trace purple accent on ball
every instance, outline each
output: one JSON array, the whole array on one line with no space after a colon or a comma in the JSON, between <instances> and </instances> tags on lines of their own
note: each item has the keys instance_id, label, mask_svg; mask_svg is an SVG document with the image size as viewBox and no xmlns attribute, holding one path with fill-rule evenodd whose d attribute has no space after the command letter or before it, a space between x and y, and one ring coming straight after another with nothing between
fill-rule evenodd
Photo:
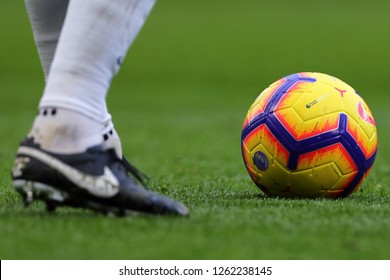
<instances>
[{"instance_id":1,"label":"purple accent on ball","mask_svg":"<svg viewBox=\"0 0 390 280\"><path fill-rule=\"evenodd\" d=\"M249 127L253 126L253 123L255 123L261 120L261 118L273 111L278 103L288 90L292 87L298 82L312 82L310 83L317 82L315 78L306 77L302 77L298 74L294 74L284 77L285 81L276 91L270 99L265 108L263 113L262 113L255 117L250 121L251 125L246 125ZM243 133L245 133L244 130ZM246 137L242 138L243 139Z\"/></svg>"},{"instance_id":2,"label":"purple accent on ball","mask_svg":"<svg viewBox=\"0 0 390 280\"><path fill-rule=\"evenodd\" d=\"M315 82L316 78L302 77L298 74L292 74L283 78L286 80L278 89L271 98L267 104L264 111L257 116L253 118L243 130L242 132L242 136L241 138L243 142L247 135L260 125L265 122L268 117L274 110L276 106L281 99L288 90L298 82L304 81L309 82ZM276 123L279 123L278 119Z\"/></svg>"},{"instance_id":3,"label":"purple accent on ball","mask_svg":"<svg viewBox=\"0 0 390 280\"><path fill-rule=\"evenodd\" d=\"M299 82L308 82L312 83L316 82L316 78L300 77L299 77L295 79L288 80L286 76L287 81L277 90L270 100L265 109L265 112L268 113L272 112L276 109L275 108L279 102L288 91L289 89Z\"/></svg>"}]
</instances>

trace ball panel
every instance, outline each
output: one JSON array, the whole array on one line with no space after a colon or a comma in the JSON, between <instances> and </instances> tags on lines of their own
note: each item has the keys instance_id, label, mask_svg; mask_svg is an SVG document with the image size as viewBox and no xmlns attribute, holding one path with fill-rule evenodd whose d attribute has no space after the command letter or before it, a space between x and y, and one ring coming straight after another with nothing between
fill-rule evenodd
<instances>
[{"instance_id":1,"label":"ball panel","mask_svg":"<svg viewBox=\"0 0 390 280\"><path fill-rule=\"evenodd\" d=\"M334 87L331 87L322 83L321 81L318 81L312 85L311 91L309 91L302 93L302 97L293 107L297 112L300 116L303 121L307 121L325 116L331 114L340 113L343 109L343 100Z\"/></svg>"},{"instance_id":2,"label":"ball panel","mask_svg":"<svg viewBox=\"0 0 390 280\"><path fill-rule=\"evenodd\" d=\"M260 171L256 168L256 170L252 170L252 178L256 184L258 186L262 189L266 190L268 194L281 195L282 192L288 195L289 189L288 191L289 181L289 176L291 172L282 165L276 161L273 161L269 167L266 172Z\"/></svg>"},{"instance_id":3,"label":"ball panel","mask_svg":"<svg viewBox=\"0 0 390 280\"><path fill-rule=\"evenodd\" d=\"M318 135L337 129L339 125L339 113L330 114L305 121L303 121L298 113L292 108L286 109L275 112L276 117L283 126L296 141L299 141L318 136Z\"/></svg>"},{"instance_id":4,"label":"ball panel","mask_svg":"<svg viewBox=\"0 0 390 280\"><path fill-rule=\"evenodd\" d=\"M348 121L347 130L357 144L357 145L362 151L366 159L368 159L373 156L377 149L377 136L376 132L369 138L363 129L354 119L350 118Z\"/></svg>"},{"instance_id":5,"label":"ball panel","mask_svg":"<svg viewBox=\"0 0 390 280\"><path fill-rule=\"evenodd\" d=\"M305 170L307 169L314 168L317 166L321 166L325 164L334 162L337 166L340 172L340 176L353 172L357 171L357 167L354 161L346 150L340 142L336 144L330 145L320 149L300 155L298 161L297 171Z\"/></svg>"},{"instance_id":6,"label":"ball panel","mask_svg":"<svg viewBox=\"0 0 390 280\"><path fill-rule=\"evenodd\" d=\"M345 96L344 106L344 110L348 117L348 121L346 129L348 133L354 141L356 146L361 150L364 155L365 159L373 157L376 152L377 148L377 132L375 122L373 118L372 114L364 100L355 92Z\"/></svg>"},{"instance_id":7,"label":"ball panel","mask_svg":"<svg viewBox=\"0 0 390 280\"><path fill-rule=\"evenodd\" d=\"M339 92L334 86L330 86L318 79L323 76L318 76L315 82L311 81L299 81L284 94L276 106L274 114L278 119L294 138L298 141L316 136L319 134L331 131L337 129L339 121L339 114L343 108L343 101ZM345 86L349 90L354 93L349 87ZM309 74L305 73L306 77Z\"/></svg>"},{"instance_id":8,"label":"ball panel","mask_svg":"<svg viewBox=\"0 0 390 280\"><path fill-rule=\"evenodd\" d=\"M330 162L309 169L298 171L293 172L290 177L290 191L293 195L301 197L321 197L338 182L340 178L339 172L332 162Z\"/></svg>"}]
</instances>

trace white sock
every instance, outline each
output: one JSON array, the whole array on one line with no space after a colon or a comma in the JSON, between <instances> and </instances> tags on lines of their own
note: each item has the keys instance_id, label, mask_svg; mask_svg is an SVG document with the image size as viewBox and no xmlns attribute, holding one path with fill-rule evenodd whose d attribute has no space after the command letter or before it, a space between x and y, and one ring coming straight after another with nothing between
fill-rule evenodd
<instances>
[{"instance_id":1,"label":"white sock","mask_svg":"<svg viewBox=\"0 0 390 280\"><path fill-rule=\"evenodd\" d=\"M35 142L39 144L43 150L63 154L85 152L88 148L102 144L101 127L100 123L83 115L78 112L60 108L52 107L45 108L41 108L34 121L33 126L28 136L33 137Z\"/></svg>"},{"instance_id":2,"label":"white sock","mask_svg":"<svg viewBox=\"0 0 390 280\"><path fill-rule=\"evenodd\" d=\"M123 156L123 152L120 138L114 127L111 116L110 114L107 114L107 118L105 122L103 122L103 128L102 133L104 142L103 143L103 147L106 151L106 149L114 148L118 158L122 158Z\"/></svg>"},{"instance_id":3,"label":"white sock","mask_svg":"<svg viewBox=\"0 0 390 280\"><path fill-rule=\"evenodd\" d=\"M34 12L30 1L26 0L38 48L45 73L49 75L45 91L40 103L40 108L54 107L68 109L64 111L78 112L86 117L100 123L102 136L112 130L112 136L104 142L106 148L114 147L119 155L122 151L119 137L113 128L111 117L108 113L105 101L105 97L111 81L118 71L122 60L126 53L128 48L134 40L156 0L95 0L73 1L69 3L68 10L55 53L53 63L49 64L50 57L56 44L43 44L38 33L45 32L50 29L34 27L34 17L30 13ZM58 27L61 21L51 27L57 31L57 33L53 32L46 37L55 42L56 34L58 40ZM51 0L39 0L42 4ZM65 117L63 121L70 121ZM89 139L96 139L95 135ZM80 150L78 146L76 150Z\"/></svg>"},{"instance_id":4,"label":"white sock","mask_svg":"<svg viewBox=\"0 0 390 280\"><path fill-rule=\"evenodd\" d=\"M154 3L154 0L84 0L82 1L70 1L67 13L56 51L43 97L40 103L41 107L55 106L77 111L101 122L107 117L102 114L106 106L105 98L112 79L118 71L122 60L126 53L129 46L134 40L145 20L145 16L148 15Z\"/></svg>"}]
</instances>

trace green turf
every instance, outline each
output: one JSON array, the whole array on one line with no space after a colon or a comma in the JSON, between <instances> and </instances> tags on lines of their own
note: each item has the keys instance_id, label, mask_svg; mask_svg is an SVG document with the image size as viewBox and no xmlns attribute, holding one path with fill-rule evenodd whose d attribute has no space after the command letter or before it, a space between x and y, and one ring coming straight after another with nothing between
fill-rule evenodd
<instances>
[{"instance_id":1,"label":"green turf","mask_svg":"<svg viewBox=\"0 0 390 280\"><path fill-rule=\"evenodd\" d=\"M190 218L147 217L124 218L106 217L82 210L60 209L53 215L47 214L43 205L37 202L25 210L11 185L10 169L17 146L30 127L44 83L32 36L22 1L1 1L0 6L0 219L0 259L390 259L390 165L388 160L390 135L388 128L390 98L388 80L390 60L390 22L388 1L332 1L301 1L216 0L210 1L160 0L139 37L128 54L120 74L114 82L108 99L110 110L123 141L125 154L138 166L153 177L152 185L155 190L185 202L191 210ZM317 71L334 75L354 86L371 107L378 126L379 152L372 172L361 188L349 198L342 200L286 200L265 198L247 176L240 154L240 140L241 126L247 110L260 91L278 78L299 71Z\"/></svg>"}]
</instances>

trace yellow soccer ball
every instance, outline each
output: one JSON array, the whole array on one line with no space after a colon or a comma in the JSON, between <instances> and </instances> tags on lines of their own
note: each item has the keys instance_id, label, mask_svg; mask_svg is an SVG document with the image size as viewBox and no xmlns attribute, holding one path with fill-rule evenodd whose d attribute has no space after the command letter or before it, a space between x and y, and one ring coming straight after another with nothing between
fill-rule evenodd
<instances>
[{"instance_id":1,"label":"yellow soccer ball","mask_svg":"<svg viewBox=\"0 0 390 280\"><path fill-rule=\"evenodd\" d=\"M304 72L293 74L285 77L272 84L260 94L248 111L242 129L241 145L244 162L250 176L256 185L265 193L271 196L290 197L306 197L313 198L322 197L331 198L346 197L356 190L366 178L375 160L378 145L376 125L372 114L366 103L351 86L336 78L325 74Z\"/></svg>"}]
</instances>

